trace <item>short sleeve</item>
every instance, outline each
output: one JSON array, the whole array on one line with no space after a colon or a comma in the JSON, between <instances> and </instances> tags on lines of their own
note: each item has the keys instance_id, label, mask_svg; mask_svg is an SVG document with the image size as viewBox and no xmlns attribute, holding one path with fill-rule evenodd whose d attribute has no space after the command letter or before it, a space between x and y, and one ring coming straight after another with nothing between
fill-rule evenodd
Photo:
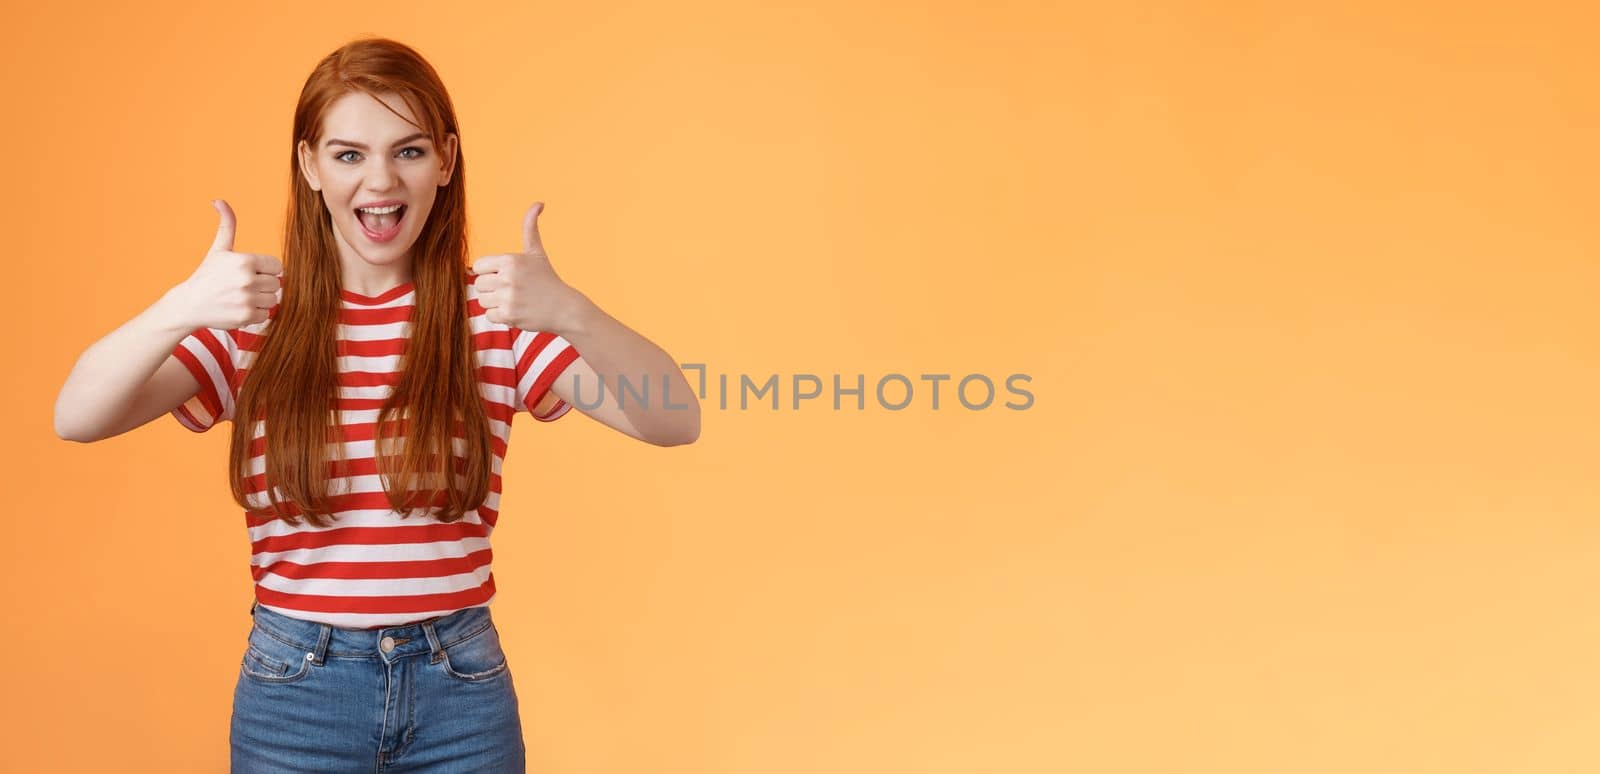
<instances>
[{"instance_id":1,"label":"short sleeve","mask_svg":"<svg viewBox=\"0 0 1600 774\"><path fill-rule=\"evenodd\" d=\"M535 413L535 409L554 383L568 366L579 357L578 351L563 338L553 333L541 331L527 331L511 328L513 335L512 348L515 359L516 393L517 408L528 412L541 422L554 421L567 413L572 406L561 399L543 415Z\"/></svg>"},{"instance_id":2,"label":"short sleeve","mask_svg":"<svg viewBox=\"0 0 1600 774\"><path fill-rule=\"evenodd\" d=\"M232 419L239 381L235 377L235 371L239 364L239 346L233 332L212 328L199 328L187 336L174 348L172 355L178 358L194 376L199 384L198 392L184 403L172 410L171 415L185 427L194 432L205 432L219 422Z\"/></svg>"}]
</instances>

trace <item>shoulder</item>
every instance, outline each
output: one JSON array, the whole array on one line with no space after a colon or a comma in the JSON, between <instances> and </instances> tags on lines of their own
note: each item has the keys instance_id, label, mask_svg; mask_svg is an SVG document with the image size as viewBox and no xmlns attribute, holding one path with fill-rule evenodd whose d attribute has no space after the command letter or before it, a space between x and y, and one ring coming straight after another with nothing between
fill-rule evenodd
<instances>
[{"instance_id":1,"label":"shoulder","mask_svg":"<svg viewBox=\"0 0 1600 774\"><path fill-rule=\"evenodd\" d=\"M232 350L253 350L257 348L262 337L279 311L279 305L275 304L268 312L268 318L260 322L247 324L237 328L229 329L206 327L196 329L186 336L186 341L193 340L209 349L216 350L219 346Z\"/></svg>"}]
</instances>

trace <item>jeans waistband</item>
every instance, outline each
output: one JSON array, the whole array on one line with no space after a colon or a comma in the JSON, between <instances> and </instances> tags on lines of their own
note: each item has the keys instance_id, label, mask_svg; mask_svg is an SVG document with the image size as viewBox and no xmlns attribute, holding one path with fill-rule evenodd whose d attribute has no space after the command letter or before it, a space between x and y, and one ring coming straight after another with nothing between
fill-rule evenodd
<instances>
[{"instance_id":1,"label":"jeans waistband","mask_svg":"<svg viewBox=\"0 0 1600 774\"><path fill-rule=\"evenodd\" d=\"M344 628L290 617L253 603L251 609L254 626L270 636L305 650L314 663L321 665L327 656L374 657L391 660L418 653L431 652L433 662L441 659L443 650L492 626L492 619L487 606L467 608L450 614L401 625L366 629Z\"/></svg>"}]
</instances>

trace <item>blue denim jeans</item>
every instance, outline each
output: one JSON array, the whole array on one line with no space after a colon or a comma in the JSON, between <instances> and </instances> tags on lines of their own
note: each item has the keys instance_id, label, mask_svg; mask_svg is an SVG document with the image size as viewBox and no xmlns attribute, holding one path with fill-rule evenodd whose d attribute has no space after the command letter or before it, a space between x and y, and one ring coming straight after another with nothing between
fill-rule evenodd
<instances>
[{"instance_id":1,"label":"blue denim jeans","mask_svg":"<svg viewBox=\"0 0 1600 774\"><path fill-rule=\"evenodd\" d=\"M488 608L477 607L411 624L375 629L348 629L292 618L252 604L253 623L236 685L230 727L231 771L253 774L283 772L525 772L525 751L511 674Z\"/></svg>"}]
</instances>

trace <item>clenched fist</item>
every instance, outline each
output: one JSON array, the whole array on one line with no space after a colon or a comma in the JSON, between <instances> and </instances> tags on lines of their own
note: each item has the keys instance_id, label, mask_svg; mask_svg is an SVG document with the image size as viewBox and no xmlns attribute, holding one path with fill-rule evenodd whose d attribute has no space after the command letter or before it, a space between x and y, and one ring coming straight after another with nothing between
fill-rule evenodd
<instances>
[{"instance_id":1,"label":"clenched fist","mask_svg":"<svg viewBox=\"0 0 1600 774\"><path fill-rule=\"evenodd\" d=\"M520 253L491 255L478 258L471 263L471 272L476 275L474 285L488 320L523 330L559 332L564 329L584 298L580 293L560 279L553 269L543 248L536 221L544 206L540 201L529 208L524 220L524 251Z\"/></svg>"},{"instance_id":2,"label":"clenched fist","mask_svg":"<svg viewBox=\"0 0 1600 774\"><path fill-rule=\"evenodd\" d=\"M216 200L214 204L221 217L213 243L201 264L188 279L169 292L176 302L174 306L185 325L192 328L205 327L230 330L267 320L269 310L281 300L282 264L275 256L234 252L235 216L226 201Z\"/></svg>"}]
</instances>

